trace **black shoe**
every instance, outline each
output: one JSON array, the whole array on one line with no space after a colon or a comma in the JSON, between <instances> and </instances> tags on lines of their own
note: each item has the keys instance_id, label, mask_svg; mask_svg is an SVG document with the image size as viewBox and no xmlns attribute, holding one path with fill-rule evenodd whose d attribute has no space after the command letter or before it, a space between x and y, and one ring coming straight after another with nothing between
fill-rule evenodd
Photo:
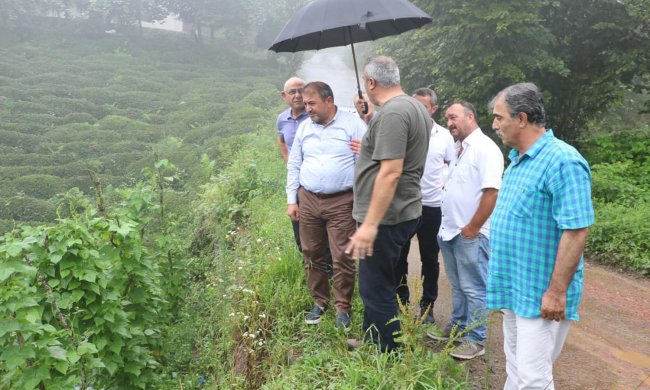
<instances>
[{"instance_id":1,"label":"black shoe","mask_svg":"<svg viewBox=\"0 0 650 390\"><path fill-rule=\"evenodd\" d=\"M351 326L351 318L349 313L345 312L338 312L336 317L336 321L335 328L341 328L345 330L349 330Z\"/></svg>"},{"instance_id":2,"label":"black shoe","mask_svg":"<svg viewBox=\"0 0 650 390\"><path fill-rule=\"evenodd\" d=\"M311 309L309 313L305 316L305 323L308 324L317 324L320 322L323 315L325 311L325 308L322 308L315 304L314 304Z\"/></svg>"}]
</instances>

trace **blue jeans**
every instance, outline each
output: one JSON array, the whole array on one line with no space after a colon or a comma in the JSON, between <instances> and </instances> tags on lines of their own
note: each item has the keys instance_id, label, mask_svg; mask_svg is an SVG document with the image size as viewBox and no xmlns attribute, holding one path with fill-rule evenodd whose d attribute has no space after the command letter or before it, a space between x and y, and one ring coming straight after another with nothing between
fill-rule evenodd
<instances>
[{"instance_id":1,"label":"blue jeans","mask_svg":"<svg viewBox=\"0 0 650 390\"><path fill-rule=\"evenodd\" d=\"M452 289L452 314L451 323L457 326L457 330L469 329L464 338L484 346L487 331L486 286L489 251L489 240L482 233L476 238L470 239L461 237L460 233L449 241L444 241L438 236L439 246L443 256L446 274Z\"/></svg>"},{"instance_id":2,"label":"blue jeans","mask_svg":"<svg viewBox=\"0 0 650 390\"><path fill-rule=\"evenodd\" d=\"M358 279L359 291L364 307L364 314L363 329L368 340L379 344L382 351L389 351L401 347L401 343L396 341L394 333L401 331L400 321L390 321L398 316L398 308L396 291L401 275L398 271L398 265L402 248L410 239L418 226L419 218L399 223L395 225L380 225L373 247L373 255L359 261Z\"/></svg>"}]
</instances>

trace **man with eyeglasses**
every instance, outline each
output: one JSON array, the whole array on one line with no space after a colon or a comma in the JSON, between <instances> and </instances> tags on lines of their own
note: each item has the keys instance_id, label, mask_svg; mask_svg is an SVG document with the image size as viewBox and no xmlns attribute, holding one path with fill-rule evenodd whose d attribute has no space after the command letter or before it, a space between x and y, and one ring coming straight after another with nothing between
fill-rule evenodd
<instances>
[{"instance_id":1,"label":"man with eyeglasses","mask_svg":"<svg viewBox=\"0 0 650 390\"><path fill-rule=\"evenodd\" d=\"M297 77L291 77L285 82L283 91L280 94L289 107L277 117L278 140L280 152L286 165L288 158L298 126L308 117L303 100L302 94L305 83L303 80ZM301 252L302 251L299 233L299 222L296 220L291 220L295 242Z\"/></svg>"},{"instance_id":2,"label":"man with eyeglasses","mask_svg":"<svg viewBox=\"0 0 650 390\"><path fill-rule=\"evenodd\" d=\"M308 117L303 100L302 94L305 83L303 80L297 77L292 77L285 82L283 91L280 94L289 107L278 116L277 123L279 148L286 165L297 129L300 123Z\"/></svg>"}]
</instances>

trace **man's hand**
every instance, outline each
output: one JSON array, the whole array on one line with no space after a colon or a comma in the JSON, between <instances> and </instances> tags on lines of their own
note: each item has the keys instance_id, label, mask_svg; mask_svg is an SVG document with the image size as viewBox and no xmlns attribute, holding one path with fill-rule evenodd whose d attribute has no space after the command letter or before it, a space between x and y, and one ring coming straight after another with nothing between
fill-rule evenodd
<instances>
[{"instance_id":1,"label":"man's hand","mask_svg":"<svg viewBox=\"0 0 650 390\"><path fill-rule=\"evenodd\" d=\"M562 292L549 288L544 294L542 298L541 314L541 318L550 320L559 321L566 319L566 291Z\"/></svg>"},{"instance_id":2,"label":"man's hand","mask_svg":"<svg viewBox=\"0 0 650 390\"><path fill-rule=\"evenodd\" d=\"M367 256L372 256L374 243L378 231L377 227L364 224L362 224L350 239L350 242L344 252L355 259L363 259Z\"/></svg>"},{"instance_id":3,"label":"man's hand","mask_svg":"<svg viewBox=\"0 0 650 390\"><path fill-rule=\"evenodd\" d=\"M479 229L472 228L469 224L463 227L460 232L461 237L469 239L473 239L479 236L480 231L480 227Z\"/></svg>"},{"instance_id":4,"label":"man's hand","mask_svg":"<svg viewBox=\"0 0 650 390\"><path fill-rule=\"evenodd\" d=\"M368 96L365 94L363 94L363 99L360 99L356 93L353 100L355 108L357 112L360 117L365 123L369 123L369 122L374 114L374 106L369 100ZM368 106L368 110L367 114L363 114L363 105L364 101Z\"/></svg>"},{"instance_id":5,"label":"man's hand","mask_svg":"<svg viewBox=\"0 0 650 390\"><path fill-rule=\"evenodd\" d=\"M294 221L298 221L299 219L299 206L296 204L289 204L287 210L287 214L290 218L290 219Z\"/></svg>"},{"instance_id":6,"label":"man's hand","mask_svg":"<svg viewBox=\"0 0 650 390\"><path fill-rule=\"evenodd\" d=\"M361 149L361 140L356 139L352 139L349 143L349 147L351 151L355 154L359 154Z\"/></svg>"}]
</instances>

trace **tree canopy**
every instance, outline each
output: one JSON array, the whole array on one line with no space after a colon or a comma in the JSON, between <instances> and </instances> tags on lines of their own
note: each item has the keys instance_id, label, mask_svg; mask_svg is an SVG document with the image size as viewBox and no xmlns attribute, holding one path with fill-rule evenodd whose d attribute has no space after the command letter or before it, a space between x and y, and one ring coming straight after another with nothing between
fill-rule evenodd
<instances>
[{"instance_id":1,"label":"tree canopy","mask_svg":"<svg viewBox=\"0 0 650 390\"><path fill-rule=\"evenodd\" d=\"M650 42L648 38L649 2L641 0L530 0L526 1L508 0L497 2L482 0L439 0L435 2L414 1L433 16L433 24L387 42L380 49L399 59L404 85L409 91L422 86L432 86L446 102L461 98L476 104L485 125L489 124L487 104L493 95L506 86L516 82L529 81L537 83L545 94L550 127L554 128L561 137L570 141L575 140L586 124L594 115L601 114L631 88L646 92L649 86L648 59Z\"/></svg>"}]
</instances>

